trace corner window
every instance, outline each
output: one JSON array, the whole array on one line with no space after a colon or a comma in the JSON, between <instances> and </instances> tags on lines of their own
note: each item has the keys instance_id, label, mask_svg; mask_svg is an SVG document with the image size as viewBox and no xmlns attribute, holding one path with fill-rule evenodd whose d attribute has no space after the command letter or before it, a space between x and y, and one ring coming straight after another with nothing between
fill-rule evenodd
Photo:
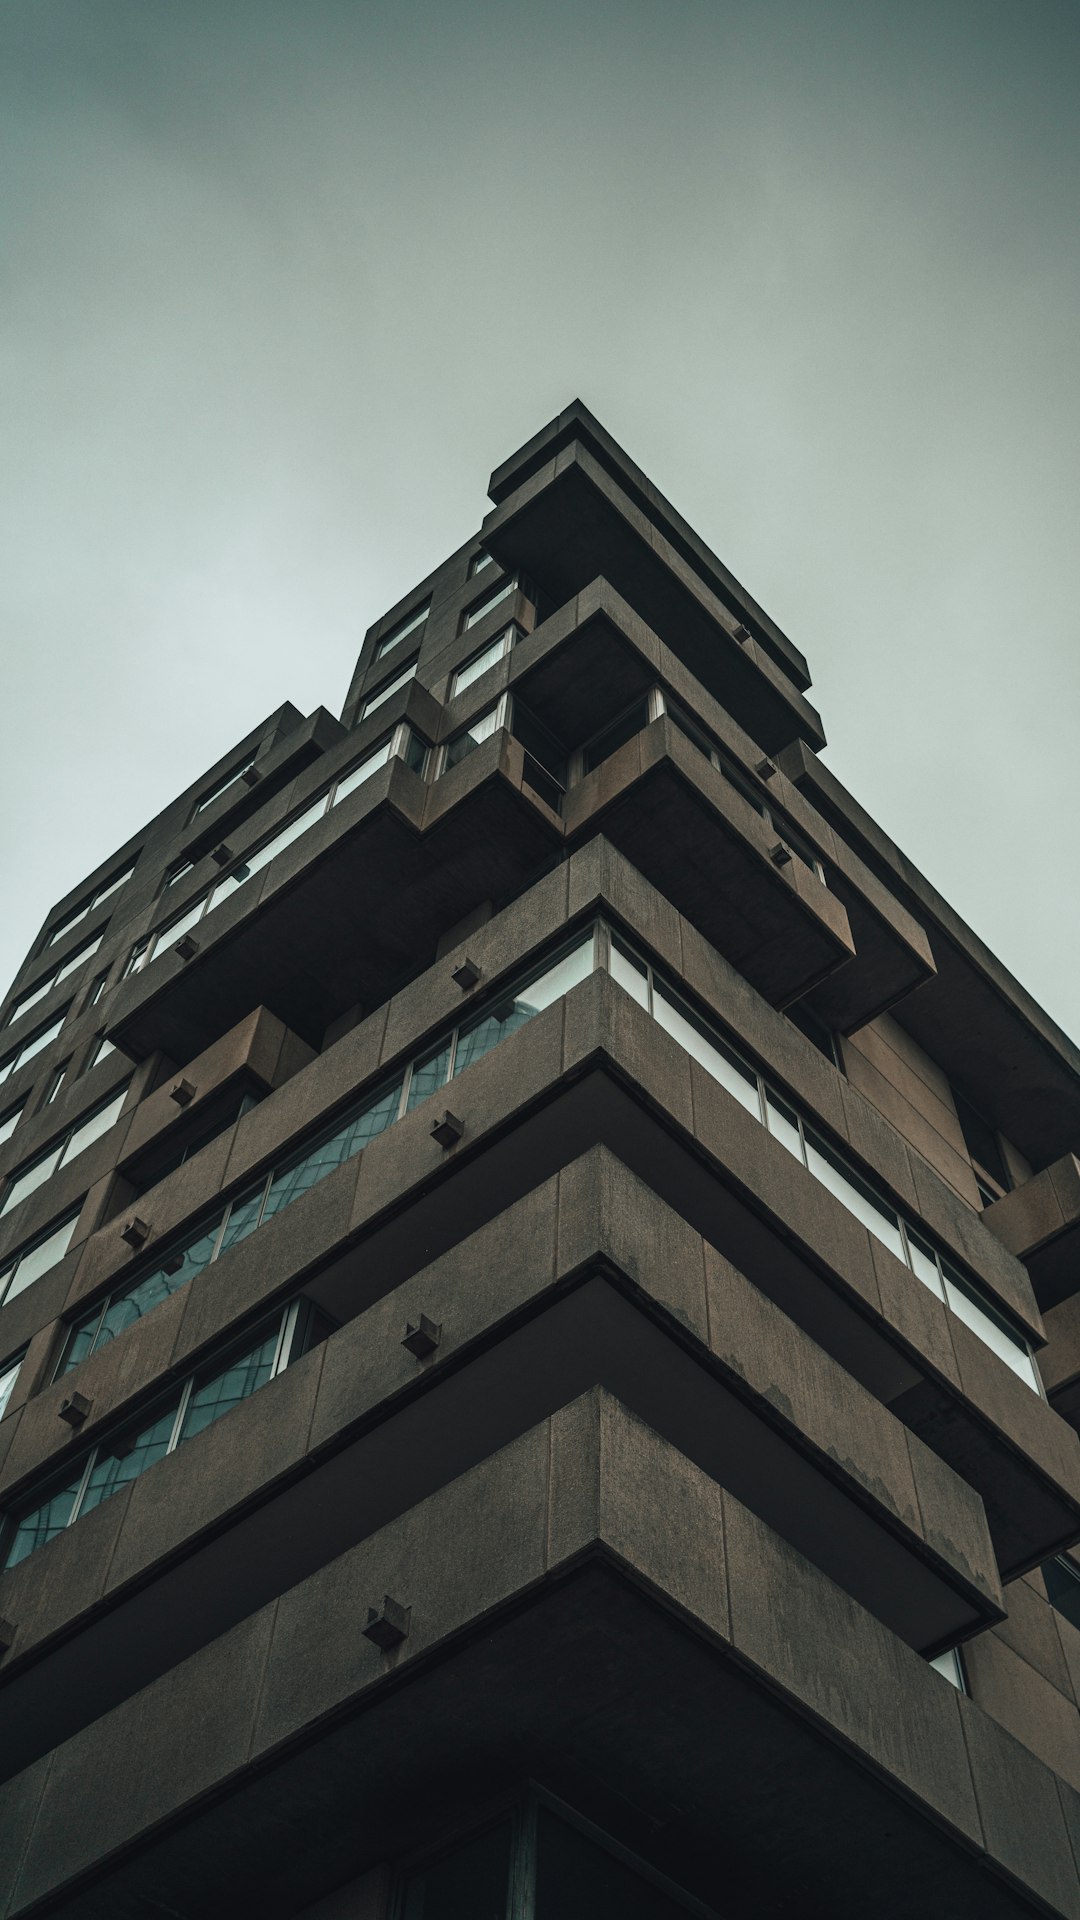
<instances>
[{"instance_id":1,"label":"corner window","mask_svg":"<svg viewBox=\"0 0 1080 1920\"><path fill-rule=\"evenodd\" d=\"M426 623L430 609L430 601L428 601L406 617L378 642L375 653L375 659L380 660L384 658L405 639L414 633Z\"/></svg>"},{"instance_id":2,"label":"corner window","mask_svg":"<svg viewBox=\"0 0 1080 1920\"><path fill-rule=\"evenodd\" d=\"M502 702L480 716L467 727L452 737L443 747L440 771L444 773L457 765L497 731L501 724Z\"/></svg>"},{"instance_id":3,"label":"corner window","mask_svg":"<svg viewBox=\"0 0 1080 1920\"><path fill-rule=\"evenodd\" d=\"M487 551L482 550L473 556L469 564L468 573L470 578L475 576L494 564L492 557Z\"/></svg>"},{"instance_id":4,"label":"corner window","mask_svg":"<svg viewBox=\"0 0 1080 1920\"><path fill-rule=\"evenodd\" d=\"M931 1667L945 1678L961 1693L967 1693L966 1679L959 1648L950 1648L938 1655L929 1662Z\"/></svg>"}]
</instances>

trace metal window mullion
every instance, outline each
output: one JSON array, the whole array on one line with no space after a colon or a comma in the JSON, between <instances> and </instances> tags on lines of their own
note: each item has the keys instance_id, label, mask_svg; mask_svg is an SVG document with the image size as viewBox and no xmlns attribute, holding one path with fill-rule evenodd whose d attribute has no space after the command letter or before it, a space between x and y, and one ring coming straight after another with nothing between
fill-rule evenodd
<instances>
[{"instance_id":1,"label":"metal window mullion","mask_svg":"<svg viewBox=\"0 0 1080 1920\"><path fill-rule=\"evenodd\" d=\"M898 1221L906 1263L911 1271L915 1271L910 1249L907 1221L899 1211L896 1216ZM940 1263L937 1259L937 1254L935 1248L934 1256L939 1268L939 1279L940 1277ZM944 1288L942 1284L942 1298L944 1298Z\"/></svg>"},{"instance_id":2,"label":"metal window mullion","mask_svg":"<svg viewBox=\"0 0 1080 1920\"><path fill-rule=\"evenodd\" d=\"M188 1376L183 1385L173 1426L166 1451L166 1455L177 1449L179 1443L194 1384L195 1375L193 1373Z\"/></svg>"},{"instance_id":3,"label":"metal window mullion","mask_svg":"<svg viewBox=\"0 0 1080 1920\"><path fill-rule=\"evenodd\" d=\"M283 1311L278 1331L278 1337L271 1367L270 1378L275 1378L288 1367L295 1336L301 1302L298 1298L289 1303Z\"/></svg>"},{"instance_id":4,"label":"metal window mullion","mask_svg":"<svg viewBox=\"0 0 1080 1920\"><path fill-rule=\"evenodd\" d=\"M447 1070L443 1085L448 1085L456 1071L456 1058L460 1029L460 1025L454 1028L451 1035L449 1044Z\"/></svg>"},{"instance_id":5,"label":"metal window mullion","mask_svg":"<svg viewBox=\"0 0 1080 1920\"><path fill-rule=\"evenodd\" d=\"M803 1118L801 1112L795 1107L796 1118L804 1166L809 1171L809 1162Z\"/></svg>"},{"instance_id":6,"label":"metal window mullion","mask_svg":"<svg viewBox=\"0 0 1080 1920\"><path fill-rule=\"evenodd\" d=\"M647 720L650 724L660 718L664 717L666 710L664 691L661 686L657 685L650 688L647 695Z\"/></svg>"},{"instance_id":7,"label":"metal window mullion","mask_svg":"<svg viewBox=\"0 0 1080 1920\"><path fill-rule=\"evenodd\" d=\"M415 1062L411 1059L407 1064L403 1073L401 1091L393 1125L408 1113L408 1101Z\"/></svg>"},{"instance_id":8,"label":"metal window mullion","mask_svg":"<svg viewBox=\"0 0 1080 1920\"><path fill-rule=\"evenodd\" d=\"M275 1175L275 1169L271 1167L266 1174L263 1192L258 1211L252 1228L252 1232L256 1231L262 1223L269 1194Z\"/></svg>"},{"instance_id":9,"label":"metal window mullion","mask_svg":"<svg viewBox=\"0 0 1080 1920\"><path fill-rule=\"evenodd\" d=\"M212 1248L208 1265L214 1263L218 1257L223 1236L235 1202L231 1197L226 1204Z\"/></svg>"},{"instance_id":10,"label":"metal window mullion","mask_svg":"<svg viewBox=\"0 0 1080 1920\"><path fill-rule=\"evenodd\" d=\"M91 1472L96 1462L100 1449L100 1445L95 1445L89 1452L69 1520L65 1524L69 1527L75 1523L79 1516Z\"/></svg>"}]
</instances>

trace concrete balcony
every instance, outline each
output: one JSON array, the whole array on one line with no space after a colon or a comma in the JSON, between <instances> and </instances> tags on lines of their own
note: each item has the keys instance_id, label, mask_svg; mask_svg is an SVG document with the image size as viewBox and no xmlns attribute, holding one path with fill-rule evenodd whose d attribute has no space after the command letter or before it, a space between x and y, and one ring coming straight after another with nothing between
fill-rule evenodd
<instances>
[{"instance_id":1,"label":"concrete balcony","mask_svg":"<svg viewBox=\"0 0 1080 1920\"><path fill-rule=\"evenodd\" d=\"M937 972L893 1012L897 1020L991 1124L1006 1136L1034 1166L1045 1166L1073 1150L1080 1135L1080 1051L856 802L826 766L801 741L794 741L779 757L782 769L842 839L846 838L926 930Z\"/></svg>"},{"instance_id":2,"label":"concrete balcony","mask_svg":"<svg viewBox=\"0 0 1080 1920\"><path fill-rule=\"evenodd\" d=\"M1069 1152L1019 1187L984 1209L982 1219L1012 1253L1027 1266L1037 1298L1045 1311L1055 1307L1080 1290L1080 1160Z\"/></svg>"},{"instance_id":3,"label":"concrete balcony","mask_svg":"<svg viewBox=\"0 0 1080 1920\"><path fill-rule=\"evenodd\" d=\"M767 753L775 752L798 736L815 748L825 745L820 719L791 678L757 642L664 533L582 443L574 441L527 478L484 519L483 544L504 568L527 572L553 606L561 606L601 574Z\"/></svg>"},{"instance_id":4,"label":"concrete balcony","mask_svg":"<svg viewBox=\"0 0 1080 1920\"><path fill-rule=\"evenodd\" d=\"M356 1004L377 1004L433 950L437 932L461 919L462 903L479 904L512 892L558 850L563 836L559 819L521 792L522 749L500 733L433 786L428 786L399 759L392 760L197 924L190 958L168 949L116 990L108 1035L135 1059L157 1049L178 1060L196 1056L260 1002L310 1045L319 1046L327 1025ZM318 964L313 964L311 928L319 927Z\"/></svg>"},{"instance_id":5,"label":"concrete balcony","mask_svg":"<svg viewBox=\"0 0 1080 1920\"><path fill-rule=\"evenodd\" d=\"M775 1004L784 1004L819 982L814 1000L831 1026L851 1031L914 990L933 973L933 956L920 926L776 768L760 774L761 754L719 703L701 689L671 648L664 645L605 580L597 580L512 650L509 672L510 691L571 752L654 686L691 711L744 788L727 779L673 722L655 723L639 735L637 763L632 742L566 794L563 807L567 836L577 842L599 822L604 832ZM797 856L777 867L771 852L786 833L811 847L829 869L827 891Z\"/></svg>"},{"instance_id":6,"label":"concrete balcony","mask_svg":"<svg viewBox=\"0 0 1080 1920\"><path fill-rule=\"evenodd\" d=\"M906 1920L929 1907L970 1920L1080 1914L1080 1889L1070 1841L1078 1797L725 1487L605 1391L591 1390L437 1490L74 1735L3 1788L0 1815L24 1845L10 1851L3 1896L10 1919L44 1909L83 1920L168 1906L216 1920L253 1908L281 1920L350 1877L431 1837L429 1799L458 1819L517 1781L535 1776L619 1837L642 1839L641 1807L665 1806L668 1818L647 1839L655 1863L703 1898L719 1886L746 1911L826 1912L840 1920ZM384 1652L361 1634L367 1611L389 1594L407 1611L404 1638ZM777 1796L785 1805L784 1847L776 1847ZM200 1739L177 1745L176 1726L198 1726ZM308 1844L281 1844L297 1821ZM428 1792L415 1792L418 1751Z\"/></svg>"},{"instance_id":7,"label":"concrete balcony","mask_svg":"<svg viewBox=\"0 0 1080 1920\"><path fill-rule=\"evenodd\" d=\"M927 1654L1003 1616L1002 1595L980 1498L610 1155L596 1148L354 1317L314 1353L192 1443L52 1543L36 1558L0 1577L0 1611L19 1628L2 1674L6 1772L32 1759L375 1529L594 1385L606 1387L777 1530L908 1644ZM142 1345L149 1365L162 1367L161 1333L145 1321L129 1332L126 1356L107 1348L79 1376L96 1409L114 1412L118 1387L132 1393ZM37 1397L22 1433L24 1458L55 1423L58 1386ZM441 1328L438 1348L421 1364L401 1344L402 1326L425 1315ZM323 1189L308 1221L318 1239L333 1202ZM181 1333L171 1373L193 1363Z\"/></svg>"}]
</instances>

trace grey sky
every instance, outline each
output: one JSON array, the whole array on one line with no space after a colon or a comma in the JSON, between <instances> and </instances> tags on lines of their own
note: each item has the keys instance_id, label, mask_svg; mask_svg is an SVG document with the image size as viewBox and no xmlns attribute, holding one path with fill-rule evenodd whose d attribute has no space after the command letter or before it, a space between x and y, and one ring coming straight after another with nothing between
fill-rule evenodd
<instances>
[{"instance_id":1,"label":"grey sky","mask_svg":"<svg viewBox=\"0 0 1080 1920\"><path fill-rule=\"evenodd\" d=\"M0 372L4 396L0 594L5 661L3 981L9 979L51 903L282 700L339 709L365 626L480 524L488 470L578 393L808 655L830 744L824 758L1063 1026L1080 1034L1075 842L1080 671L1077 559L1079 14L1074 4L752 0L752 4L439 4L250 0L9 0L0 22Z\"/></svg>"}]
</instances>

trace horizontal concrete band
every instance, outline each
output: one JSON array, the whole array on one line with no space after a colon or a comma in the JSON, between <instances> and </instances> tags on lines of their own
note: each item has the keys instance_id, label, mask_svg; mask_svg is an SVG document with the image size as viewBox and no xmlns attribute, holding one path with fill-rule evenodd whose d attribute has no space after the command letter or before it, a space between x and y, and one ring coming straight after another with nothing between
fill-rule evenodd
<instances>
[{"instance_id":1,"label":"horizontal concrete band","mask_svg":"<svg viewBox=\"0 0 1080 1920\"><path fill-rule=\"evenodd\" d=\"M853 1088L781 1014L777 1013L665 898L611 844L599 838L570 855L570 859L470 936L467 949L481 971L480 992L527 960L539 944L592 909L613 913L690 990L776 1082L816 1115L892 1193L1000 1298L1002 1304L1040 1339L1041 1325L1024 1269L920 1155L909 1149L866 1098ZM314 1125L365 1078L398 1062L438 1022L459 1019L466 1004L453 972L465 950L454 950L399 992L258 1110L240 1124L234 1150L221 1160L220 1178L229 1181L257 1171L304 1125ZM79 1263L76 1299L131 1259L115 1232L96 1235ZM158 1237L196 1204L186 1172L145 1202Z\"/></svg>"},{"instance_id":2,"label":"horizontal concrete band","mask_svg":"<svg viewBox=\"0 0 1080 1920\"><path fill-rule=\"evenodd\" d=\"M836 1359L958 1467L985 1499L999 1561L1010 1572L1045 1555L1075 1532L1080 1472L1078 1438L809 1175L799 1176L786 1153L606 975L595 975L454 1082L467 1132L451 1157L430 1138L430 1117L419 1109L146 1319L141 1367L129 1333L79 1368L79 1378L105 1413L166 1372L184 1372L213 1339L314 1269L322 1269L322 1299L341 1318L387 1290L594 1144L606 1143ZM9 1425L9 1483L46 1457L59 1382L30 1403L25 1445Z\"/></svg>"},{"instance_id":3,"label":"horizontal concrete band","mask_svg":"<svg viewBox=\"0 0 1080 1920\"><path fill-rule=\"evenodd\" d=\"M738 620L583 444L576 440L531 476L484 518L481 531L485 546L504 567L524 569L558 605L599 574L605 575L708 687L724 685L726 705L766 751L775 751L798 735L818 749L826 743L818 714L784 672L753 638L736 639Z\"/></svg>"},{"instance_id":4,"label":"horizontal concrete band","mask_svg":"<svg viewBox=\"0 0 1080 1920\"><path fill-rule=\"evenodd\" d=\"M6 1768L41 1751L450 1478L587 1388L606 1386L911 1644L925 1653L1003 1615L1003 1602L981 1503L970 1488L604 1149L595 1149L345 1325L316 1352L0 1580L0 1612L18 1627L0 1677ZM420 1364L402 1344L402 1328L424 1316L439 1329L439 1346Z\"/></svg>"},{"instance_id":5,"label":"horizontal concrete band","mask_svg":"<svg viewBox=\"0 0 1080 1920\"><path fill-rule=\"evenodd\" d=\"M1079 1798L723 1488L602 1391L572 1403L99 1720L0 1791L0 1821L23 1840L10 1857L4 1913L95 1920L169 1900L175 1910L223 1915L251 1905L276 1916L386 1856L404 1823L399 1784L421 1753L430 1788L470 1792L532 1772L556 1787L584 1774L631 1804L652 1804L653 1774L662 1765L698 1876L752 1861L767 1891L804 1886L808 1911L915 1916L931 1885L940 1911L961 1916L1080 1912L1070 1834L1080 1836ZM403 1612L404 1638L384 1651L361 1631L387 1594ZM786 1804L784 1849L771 1845L778 1794ZM309 1845L281 1844L295 1820ZM846 1821L830 1817L842 1794Z\"/></svg>"}]
</instances>

